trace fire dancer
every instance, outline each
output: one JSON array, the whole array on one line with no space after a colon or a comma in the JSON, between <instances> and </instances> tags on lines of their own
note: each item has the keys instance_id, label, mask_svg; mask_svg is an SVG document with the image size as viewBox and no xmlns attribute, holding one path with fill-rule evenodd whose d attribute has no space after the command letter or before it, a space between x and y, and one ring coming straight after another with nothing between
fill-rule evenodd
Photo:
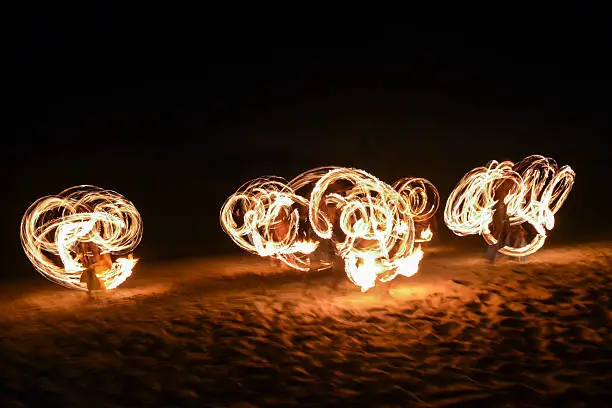
<instances>
[{"instance_id":1,"label":"fire dancer","mask_svg":"<svg viewBox=\"0 0 612 408\"><path fill-rule=\"evenodd\" d=\"M509 222L509 217L507 213L507 204L505 203L505 199L510 193L513 186L512 182L508 180L504 180L495 190L494 196L497 201L494 208L492 223L492 233L497 242L492 245L488 245L485 256L492 264L495 262L499 248L504 246L504 242L507 240L510 225Z\"/></svg>"},{"instance_id":2,"label":"fire dancer","mask_svg":"<svg viewBox=\"0 0 612 408\"><path fill-rule=\"evenodd\" d=\"M514 228L511 235L511 245L516 248L522 247L527 244L527 231L522 224ZM521 256L517 258L517 262L525 262L528 258L525 256Z\"/></svg>"},{"instance_id":3,"label":"fire dancer","mask_svg":"<svg viewBox=\"0 0 612 408\"><path fill-rule=\"evenodd\" d=\"M340 221L338 215L338 209L336 204L324 201L321 208L332 225L332 238L329 240L324 240L318 249L321 257L331 263L330 273L332 282L331 287L334 291L342 288L347 281L344 260L339 254L336 246L336 242L341 242L345 240L345 236L340 226ZM339 180L329 186L327 190L327 194L336 194L343 195L352 187L349 183Z\"/></svg>"},{"instance_id":4,"label":"fire dancer","mask_svg":"<svg viewBox=\"0 0 612 408\"><path fill-rule=\"evenodd\" d=\"M83 266L86 268L81 275L80 281L87 284L88 294L90 299L95 299L95 292L106 289L105 285L98 276L98 273L104 272L112 267L112 260L109 253L101 254L99 248L94 243L87 241L89 242L82 242L80 246L82 257Z\"/></svg>"},{"instance_id":5,"label":"fire dancer","mask_svg":"<svg viewBox=\"0 0 612 408\"><path fill-rule=\"evenodd\" d=\"M290 231L290 224L286 213L282 212L276 217L271 228L271 234L275 242L283 242L286 238ZM273 264L280 268L283 271L287 271L292 269L279 259L275 257L271 258Z\"/></svg>"}]
</instances>

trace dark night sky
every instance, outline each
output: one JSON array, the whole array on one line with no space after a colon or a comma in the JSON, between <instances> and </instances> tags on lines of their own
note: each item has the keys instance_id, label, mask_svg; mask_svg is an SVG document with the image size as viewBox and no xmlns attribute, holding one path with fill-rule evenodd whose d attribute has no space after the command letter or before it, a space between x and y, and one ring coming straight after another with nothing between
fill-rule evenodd
<instances>
[{"instance_id":1,"label":"dark night sky","mask_svg":"<svg viewBox=\"0 0 612 408\"><path fill-rule=\"evenodd\" d=\"M464 172L493 158L517 160L529 154L545 154L577 170L576 186L560 213L550 241L607 236L610 231L608 165L611 151L604 147L609 128L610 68L606 61L612 37L602 13L572 13L572 18L489 19L483 26L438 20L429 27L414 16L400 24L377 22L304 24L294 27L288 20L280 29L264 24L223 23L192 13L164 9L131 11L106 9L77 11L61 8L18 14L12 22L5 96L8 103L2 164L5 183L2 216L3 275L16 276L32 271L19 243L19 219L32 200L76 184L93 184L116 190L132 200L143 215L145 234L137 255L150 260L236 250L218 226L218 211L226 196L248 179L270 173L290 178L311 167L331 164L360 167L389 182L406 175L424 176L436 184L444 200Z\"/></svg>"}]
</instances>

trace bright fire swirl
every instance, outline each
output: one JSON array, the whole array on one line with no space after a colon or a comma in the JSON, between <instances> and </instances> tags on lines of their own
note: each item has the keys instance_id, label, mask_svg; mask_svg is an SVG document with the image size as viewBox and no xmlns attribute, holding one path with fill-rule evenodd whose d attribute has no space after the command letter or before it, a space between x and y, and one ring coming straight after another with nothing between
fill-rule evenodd
<instances>
[{"instance_id":1,"label":"bright fire swirl","mask_svg":"<svg viewBox=\"0 0 612 408\"><path fill-rule=\"evenodd\" d=\"M25 252L37 271L53 282L72 289L87 290L86 283L80 282L81 274L87 267L81 263L83 255L79 249L80 243L90 243L98 247L101 254L121 255L132 252L140 242L142 235L142 224L140 214L132 203L118 193L93 186L77 186L65 190L57 195L40 198L28 208L22 219L21 226L21 241ZM95 272L107 289L113 289L120 285L130 276L137 261L130 255L115 259L112 266Z\"/></svg>"},{"instance_id":2,"label":"bright fire swirl","mask_svg":"<svg viewBox=\"0 0 612 408\"><path fill-rule=\"evenodd\" d=\"M504 200L507 206L507 212L511 226L517 226L528 222L537 232L531 241L520 247L504 246L498 250L508 256L524 256L532 254L542 247L547 236L545 230L552 230L555 221L554 215L561 207L573 186L575 174L570 166L557 167L557 163L552 159L537 155L532 155L515 164L509 161L500 162L492 161L485 167L478 167L467 173L460 181L450 195L446 204L444 216L446 225L456 234L462 236L476 234L481 234L488 244L496 244L498 240L491 234L490 227L493 220L494 208L497 202L495 192L504 181L511 185L510 191Z\"/></svg>"},{"instance_id":3,"label":"bright fire swirl","mask_svg":"<svg viewBox=\"0 0 612 408\"><path fill-rule=\"evenodd\" d=\"M432 240L432 234L426 222L434 215L439 203L438 192L429 181L419 178L403 178L391 186L362 170L337 167L323 167L304 172L287 184L278 179L258 179L246 184L227 200L221 211L221 224L228 235L243 249L261 256L272 256L295 268L303 271L328 268L332 262L311 263L309 256L323 240L330 240L345 263L345 270L350 280L364 291L374 286L377 280L390 281L398 275L413 276L424 253L416 243Z\"/></svg>"},{"instance_id":4,"label":"bright fire swirl","mask_svg":"<svg viewBox=\"0 0 612 408\"><path fill-rule=\"evenodd\" d=\"M245 184L239 188L237 192L228 198L222 207L220 217L221 225L224 230L238 246L251 253L275 258L296 269L304 271L312 269L308 255L314 251L319 245L319 241L307 239L304 234L304 219L307 213L308 201L299 195L280 178L259 178Z\"/></svg>"}]
</instances>

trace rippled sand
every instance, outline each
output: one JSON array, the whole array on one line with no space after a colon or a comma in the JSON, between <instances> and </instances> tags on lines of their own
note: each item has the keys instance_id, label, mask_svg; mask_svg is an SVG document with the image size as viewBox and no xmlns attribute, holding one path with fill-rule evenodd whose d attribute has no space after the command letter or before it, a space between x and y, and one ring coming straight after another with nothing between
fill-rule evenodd
<instances>
[{"instance_id":1,"label":"rippled sand","mask_svg":"<svg viewBox=\"0 0 612 408\"><path fill-rule=\"evenodd\" d=\"M314 273L302 278L301 273L281 271L260 258L248 256L138 265L135 276L123 286L91 303L84 294L65 290L41 279L32 285L5 285L0 303L0 406L85 406L89 407L140 406L248 407L257 406L464 406L468 407L545 406L605 406L612 398L612 244L605 243L543 250L523 264L501 259L495 266L488 265L477 253L461 254L454 251L427 251L419 273L411 278L398 278L390 288L378 287L364 294L347 281L336 288L330 273Z\"/></svg>"}]
</instances>

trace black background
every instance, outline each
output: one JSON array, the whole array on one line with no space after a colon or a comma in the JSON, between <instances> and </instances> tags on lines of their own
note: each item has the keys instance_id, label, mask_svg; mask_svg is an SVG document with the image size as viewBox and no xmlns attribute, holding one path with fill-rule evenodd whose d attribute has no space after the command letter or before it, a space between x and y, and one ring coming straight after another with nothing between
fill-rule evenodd
<instances>
[{"instance_id":1,"label":"black background","mask_svg":"<svg viewBox=\"0 0 612 408\"><path fill-rule=\"evenodd\" d=\"M77 184L92 184L115 190L134 202L144 218L144 238L136 253L144 261L197 256L238 250L218 225L218 212L225 198L249 178L272 174L288 178L319 165L342 165L363 168L389 183L410 174L430 179L439 189L443 200L465 172L492 159L518 160L533 153L554 157L560 165L570 164L577 173L575 188L557 217L550 243L602 239L610 233L608 119L610 108L610 66L607 62L612 38L606 15L597 10L568 10L562 14L519 11L511 15L501 10L480 11L469 19L450 12L447 17L406 12L398 23L389 17L358 19L346 16L319 21L293 10L269 15L272 22L236 15L162 7L130 10L107 7L92 9L54 8L15 11L8 19L5 54L5 134L2 149L3 180L2 219L3 277L30 275L32 269L19 244L19 225L22 214L35 199ZM442 240L457 240L446 230Z\"/></svg>"}]
</instances>

